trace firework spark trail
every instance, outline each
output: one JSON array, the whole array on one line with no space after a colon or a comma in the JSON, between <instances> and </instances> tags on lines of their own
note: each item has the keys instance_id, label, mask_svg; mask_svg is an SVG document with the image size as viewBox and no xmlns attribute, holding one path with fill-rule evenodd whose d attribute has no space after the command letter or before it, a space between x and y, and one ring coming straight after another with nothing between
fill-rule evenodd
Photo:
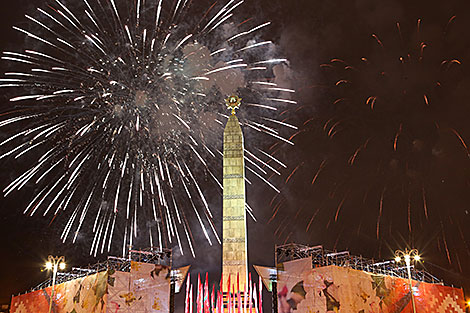
<instances>
[{"instance_id":1,"label":"firework spark trail","mask_svg":"<svg viewBox=\"0 0 470 313\"><path fill-rule=\"evenodd\" d=\"M308 224L307 223L306 232L308 232L315 218L319 212L321 208L322 207L318 207L314 214L312 216Z\"/></svg>"},{"instance_id":2,"label":"firework spark trail","mask_svg":"<svg viewBox=\"0 0 470 313\"><path fill-rule=\"evenodd\" d=\"M339 214L343 205L345 200L346 200L348 194L346 194L338 205L337 208L335 216L335 222L339 221L338 220Z\"/></svg>"},{"instance_id":3,"label":"firework spark trail","mask_svg":"<svg viewBox=\"0 0 470 313\"><path fill-rule=\"evenodd\" d=\"M370 140L370 138L368 138L365 142L356 149L353 155L349 158L348 162L350 165L354 165L354 161L355 162L358 155L361 151L361 150L366 149L367 146Z\"/></svg>"},{"instance_id":4,"label":"firework spark trail","mask_svg":"<svg viewBox=\"0 0 470 313\"><path fill-rule=\"evenodd\" d=\"M424 186L422 188L422 194L423 206L425 214L426 219L429 220L428 211L426 196L426 194Z\"/></svg>"},{"instance_id":5,"label":"firework spark trail","mask_svg":"<svg viewBox=\"0 0 470 313\"><path fill-rule=\"evenodd\" d=\"M381 194L380 198L379 207L379 212L377 220L377 223L376 234L378 240L380 236L380 223L383 212L383 202L385 191L385 187L384 187Z\"/></svg>"},{"instance_id":6,"label":"firework spark trail","mask_svg":"<svg viewBox=\"0 0 470 313\"><path fill-rule=\"evenodd\" d=\"M288 61L273 54L274 42L259 40L260 34L271 22L259 24L248 19L237 24L237 10L244 2L231 0L222 5L215 3L206 11L196 26L186 22L185 16L191 13L191 1L139 0L132 4L119 0L103 3L97 0L83 0L70 6L56 0L47 7L25 17L37 30L31 31L26 27L13 27L38 48L3 52L2 59L15 64L17 70L6 73L0 80L0 88L14 88L10 101L23 108L3 115L0 127L19 126L20 130L2 141L0 158L34 155L43 150L48 151L3 189L5 196L34 182L39 190L27 206L24 212L33 215L40 210L44 215L59 214L68 216L60 239L65 242L70 236L75 243L80 232L92 229L93 237L89 253L94 255L112 250L114 240L122 240L122 249L137 242L140 233L153 245L177 244L183 254L182 238L186 237L190 251L194 255L194 239L190 227L192 223L199 224L208 243L219 242L209 202L202 185L205 172L222 189L220 179L213 167L221 162L220 140L224 122L216 118L229 118L222 103L223 97L241 88L251 102L238 115L247 132L253 131L274 141L291 144L290 132L298 128L277 115L298 102L291 99L295 90L274 83L273 66L286 66ZM247 145L247 173L279 192L268 175L280 175L279 168L287 166L269 152ZM252 208L246 209L255 220ZM236 77L233 83L228 77Z\"/></svg>"},{"instance_id":7,"label":"firework spark trail","mask_svg":"<svg viewBox=\"0 0 470 313\"><path fill-rule=\"evenodd\" d=\"M311 185L314 185L318 178L318 177L325 166L326 164L326 160L322 160L321 164L320 164L319 168L315 174L312 180Z\"/></svg>"},{"instance_id":8,"label":"firework spark trail","mask_svg":"<svg viewBox=\"0 0 470 313\"><path fill-rule=\"evenodd\" d=\"M289 175L286 179L285 183L287 184L292 177L299 168L301 165L300 163L298 166L294 168L294 169Z\"/></svg>"},{"instance_id":9,"label":"firework spark trail","mask_svg":"<svg viewBox=\"0 0 470 313\"><path fill-rule=\"evenodd\" d=\"M463 138L455 129L451 128L450 129L457 137L462 145L465 149L468 157L470 158L470 152L466 143L465 144L465 140Z\"/></svg>"}]
</instances>

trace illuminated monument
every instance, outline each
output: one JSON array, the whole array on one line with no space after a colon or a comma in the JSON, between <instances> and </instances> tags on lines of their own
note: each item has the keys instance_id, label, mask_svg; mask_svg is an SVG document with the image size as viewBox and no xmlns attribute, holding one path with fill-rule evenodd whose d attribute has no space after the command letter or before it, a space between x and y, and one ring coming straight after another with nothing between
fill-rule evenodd
<instances>
[{"instance_id":1,"label":"illuminated monument","mask_svg":"<svg viewBox=\"0 0 470 313\"><path fill-rule=\"evenodd\" d=\"M241 287L247 283L248 263L246 224L245 197L244 147L243 136L239 121L235 114L235 110L240 107L241 99L236 96L232 96L226 99L227 108L231 109L231 114L229 118L224 131L223 154L223 233L222 256L222 274L225 282L230 278L233 283L238 279ZM227 284L223 284L223 291L228 292Z\"/></svg>"}]
</instances>

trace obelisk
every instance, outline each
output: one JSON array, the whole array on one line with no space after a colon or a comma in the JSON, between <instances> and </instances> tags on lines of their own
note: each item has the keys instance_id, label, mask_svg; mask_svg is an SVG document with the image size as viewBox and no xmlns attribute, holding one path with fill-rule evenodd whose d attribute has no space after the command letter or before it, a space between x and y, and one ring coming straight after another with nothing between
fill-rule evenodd
<instances>
[{"instance_id":1,"label":"obelisk","mask_svg":"<svg viewBox=\"0 0 470 313\"><path fill-rule=\"evenodd\" d=\"M224 132L223 153L223 230L222 235L223 239L222 250L223 293L228 291L227 282L230 276L231 283L236 285L238 276L239 285L242 290L247 281L248 265L246 226L245 195L244 147L243 136L239 121L235 113L241 103L241 99L236 96L231 96L225 100L228 108L232 111L225 128Z\"/></svg>"}]
</instances>

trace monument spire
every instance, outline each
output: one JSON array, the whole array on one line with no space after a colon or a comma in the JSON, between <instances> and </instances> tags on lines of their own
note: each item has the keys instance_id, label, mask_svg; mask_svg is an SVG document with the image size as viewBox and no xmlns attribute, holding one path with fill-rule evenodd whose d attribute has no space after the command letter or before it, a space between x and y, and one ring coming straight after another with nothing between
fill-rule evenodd
<instances>
[{"instance_id":1,"label":"monument spire","mask_svg":"<svg viewBox=\"0 0 470 313\"><path fill-rule=\"evenodd\" d=\"M223 288L224 293L228 291L228 287L226 283L229 278L235 283L238 278L241 289L247 283L248 263L246 227L245 194L244 148L243 134L235 110L239 108L242 99L237 96L230 96L225 100L228 108L231 110L231 114L226 125L224 132L223 155L223 231L222 235L223 239L222 250L222 272L224 281Z\"/></svg>"}]
</instances>

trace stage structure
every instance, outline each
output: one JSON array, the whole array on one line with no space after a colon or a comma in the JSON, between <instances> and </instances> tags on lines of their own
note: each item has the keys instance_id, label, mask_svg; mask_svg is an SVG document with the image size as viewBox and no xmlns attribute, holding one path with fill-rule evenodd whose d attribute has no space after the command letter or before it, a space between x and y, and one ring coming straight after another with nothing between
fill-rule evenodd
<instances>
[{"instance_id":1,"label":"stage structure","mask_svg":"<svg viewBox=\"0 0 470 313\"><path fill-rule=\"evenodd\" d=\"M379 275L389 275L387 276L407 278L407 271L406 266L399 266L394 260L380 261L359 256L351 255L349 251L334 251L325 249L320 245L312 247L300 244L291 243L275 247L275 260L276 264L282 264L286 262L300 259L311 258L313 268L333 265L355 269ZM411 270L412 279L419 281L437 284L443 284L442 280L423 270L418 270L412 264L412 272Z\"/></svg>"},{"instance_id":2,"label":"stage structure","mask_svg":"<svg viewBox=\"0 0 470 313\"><path fill-rule=\"evenodd\" d=\"M171 249L149 248L145 250L129 250L129 258L110 257L104 262L91 265L85 268L73 268L70 272L58 273L52 301L52 313L106 313L133 312L137 313L152 312L174 312L174 294L179 291L190 266L177 269L171 269L172 259ZM10 313L48 313L51 297L51 280L47 280L29 292L12 298Z\"/></svg>"},{"instance_id":3,"label":"stage structure","mask_svg":"<svg viewBox=\"0 0 470 313\"><path fill-rule=\"evenodd\" d=\"M465 313L465 301L462 289L447 286L440 280L429 273L412 268L412 292L408 280L407 269L393 260L387 261L380 261L352 255L347 251L332 251L324 249L321 245L312 247L298 244L277 245L275 252L276 264L274 268L255 266L267 288L272 293L274 312L279 313L304 313L313 312L322 313L335 312L370 313L413 313L412 294L416 304L416 312L437 313Z\"/></svg>"}]
</instances>

